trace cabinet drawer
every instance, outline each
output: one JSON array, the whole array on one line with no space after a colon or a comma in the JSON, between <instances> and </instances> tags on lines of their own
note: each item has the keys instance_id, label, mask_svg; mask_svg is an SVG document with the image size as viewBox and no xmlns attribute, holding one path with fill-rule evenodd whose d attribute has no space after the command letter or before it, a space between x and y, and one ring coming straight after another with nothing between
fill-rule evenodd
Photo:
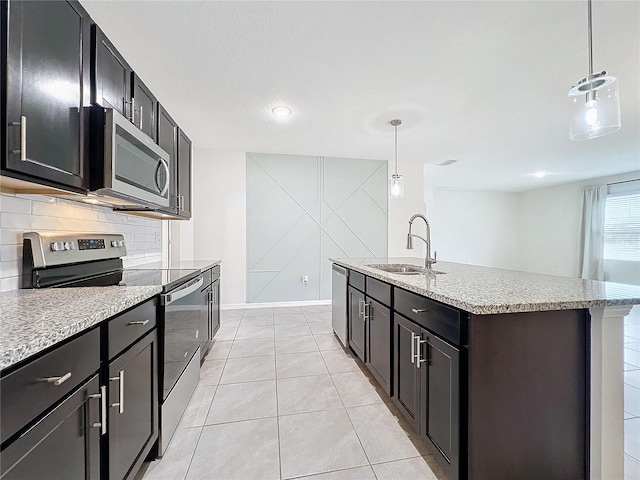
<instances>
[{"instance_id":1,"label":"cabinet drawer","mask_svg":"<svg viewBox=\"0 0 640 480\"><path fill-rule=\"evenodd\" d=\"M211 269L212 275L212 281L214 281L220 278L220 265L216 265Z\"/></svg>"},{"instance_id":2,"label":"cabinet drawer","mask_svg":"<svg viewBox=\"0 0 640 480\"><path fill-rule=\"evenodd\" d=\"M365 291L365 275L359 273L349 269L349 277L348 284L358 289L363 292Z\"/></svg>"},{"instance_id":3,"label":"cabinet drawer","mask_svg":"<svg viewBox=\"0 0 640 480\"><path fill-rule=\"evenodd\" d=\"M366 292L368 296L387 306L391 306L391 286L388 284L383 282L367 276L366 279Z\"/></svg>"},{"instance_id":4,"label":"cabinet drawer","mask_svg":"<svg viewBox=\"0 0 640 480\"><path fill-rule=\"evenodd\" d=\"M431 300L399 288L394 288L394 309L398 312L422 326L456 345L460 345L460 312Z\"/></svg>"},{"instance_id":5,"label":"cabinet drawer","mask_svg":"<svg viewBox=\"0 0 640 480\"><path fill-rule=\"evenodd\" d=\"M205 288L212 283L212 269L207 269L202 273L203 283L203 288Z\"/></svg>"},{"instance_id":6,"label":"cabinet drawer","mask_svg":"<svg viewBox=\"0 0 640 480\"><path fill-rule=\"evenodd\" d=\"M155 328L157 320L157 310L156 305L157 301L153 299L142 304L123 314L111 319L108 323L108 358L112 358L130 345L136 340L141 337L146 333Z\"/></svg>"},{"instance_id":7,"label":"cabinet drawer","mask_svg":"<svg viewBox=\"0 0 640 480\"><path fill-rule=\"evenodd\" d=\"M41 414L100 368L100 337L99 328L95 328L75 339L57 348L4 377L0 382L0 412L2 419L0 426L0 440L3 442ZM60 377L63 381L59 384L45 380L54 377Z\"/></svg>"}]
</instances>

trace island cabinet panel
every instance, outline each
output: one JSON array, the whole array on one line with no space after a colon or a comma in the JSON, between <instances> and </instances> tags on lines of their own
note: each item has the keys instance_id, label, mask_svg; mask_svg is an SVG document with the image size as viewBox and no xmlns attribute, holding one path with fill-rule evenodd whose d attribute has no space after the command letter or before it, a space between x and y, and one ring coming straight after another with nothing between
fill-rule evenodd
<instances>
[{"instance_id":1,"label":"island cabinet panel","mask_svg":"<svg viewBox=\"0 0 640 480\"><path fill-rule=\"evenodd\" d=\"M415 431L419 431L419 417L421 412L420 403L421 393L420 384L421 376L415 365L415 337L420 335L421 330L419 326L408 320L396 314L394 318L394 390L395 394L393 400Z\"/></svg>"},{"instance_id":2,"label":"island cabinet panel","mask_svg":"<svg viewBox=\"0 0 640 480\"><path fill-rule=\"evenodd\" d=\"M391 395L392 386L391 363L392 356L391 351L391 343L392 329L391 312L389 308L373 299L367 297L366 302L367 352L366 356L367 360L366 365L386 392Z\"/></svg>"},{"instance_id":3,"label":"island cabinet panel","mask_svg":"<svg viewBox=\"0 0 640 480\"><path fill-rule=\"evenodd\" d=\"M88 187L88 115L86 109L90 102L90 37L91 20L78 1L10 1L0 3L3 27L2 58L7 61L3 66L3 96L3 100L2 172L21 179L77 191L85 191Z\"/></svg>"},{"instance_id":4,"label":"island cabinet panel","mask_svg":"<svg viewBox=\"0 0 640 480\"><path fill-rule=\"evenodd\" d=\"M365 297L363 293L352 287L348 287L348 306L349 310L348 321L348 326L349 346L363 362L367 362L366 355L365 341L366 335L366 326L364 312Z\"/></svg>"},{"instance_id":5,"label":"island cabinet panel","mask_svg":"<svg viewBox=\"0 0 640 480\"><path fill-rule=\"evenodd\" d=\"M420 351L418 357L422 363L421 368L421 397L420 434L427 442L432 444L444 458L444 466L450 479L458 478L460 413L459 360L459 350L422 329L418 347Z\"/></svg>"},{"instance_id":6,"label":"island cabinet panel","mask_svg":"<svg viewBox=\"0 0 640 480\"><path fill-rule=\"evenodd\" d=\"M509 314L470 316L468 374L468 429L469 479L569 479L588 478L588 323L586 310L568 310Z\"/></svg>"}]
</instances>

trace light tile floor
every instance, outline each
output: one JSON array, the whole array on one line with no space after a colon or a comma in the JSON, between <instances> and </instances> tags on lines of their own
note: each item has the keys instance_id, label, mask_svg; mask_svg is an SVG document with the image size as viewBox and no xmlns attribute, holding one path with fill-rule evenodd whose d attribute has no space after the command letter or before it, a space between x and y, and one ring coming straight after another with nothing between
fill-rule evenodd
<instances>
[{"instance_id":1,"label":"light tile floor","mask_svg":"<svg viewBox=\"0 0 640 480\"><path fill-rule=\"evenodd\" d=\"M142 474L145 480L217 480L289 479L322 480L427 480L446 479L439 466L359 361L343 349L332 333L330 307L329 306L293 307L222 311L221 329L201 371L201 381L163 458L149 464Z\"/></svg>"},{"instance_id":2,"label":"light tile floor","mask_svg":"<svg viewBox=\"0 0 640 480\"><path fill-rule=\"evenodd\" d=\"M625 419L624 424L625 438L624 442L625 460L625 480L640 480L640 306L635 306L624 320L624 371L624 378L625 384L624 401Z\"/></svg>"},{"instance_id":3,"label":"light tile floor","mask_svg":"<svg viewBox=\"0 0 640 480\"><path fill-rule=\"evenodd\" d=\"M201 371L200 383L163 458L151 463L143 474L145 480L217 479L224 480L282 479L301 478L308 480L423 480L446 479L439 466L359 361L343 349L332 333L330 309L326 306L312 306L222 311L221 329ZM625 320L624 356L625 360L625 480L640 479L640 307L634 307Z\"/></svg>"}]
</instances>

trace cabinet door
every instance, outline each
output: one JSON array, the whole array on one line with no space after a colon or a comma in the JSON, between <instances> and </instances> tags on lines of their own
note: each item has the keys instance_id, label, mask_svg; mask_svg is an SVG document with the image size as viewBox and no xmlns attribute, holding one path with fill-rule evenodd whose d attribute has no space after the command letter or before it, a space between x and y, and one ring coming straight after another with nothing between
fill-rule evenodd
<instances>
[{"instance_id":1,"label":"cabinet door","mask_svg":"<svg viewBox=\"0 0 640 480\"><path fill-rule=\"evenodd\" d=\"M459 350L424 330L422 330L422 343L420 347L420 357L426 361L421 367L422 403L420 433L424 440L434 445L441 454L440 463L444 466L448 477L453 480L458 478L459 442Z\"/></svg>"},{"instance_id":2,"label":"cabinet door","mask_svg":"<svg viewBox=\"0 0 640 480\"><path fill-rule=\"evenodd\" d=\"M128 118L130 117L131 83L131 68L107 38L98 26L94 24L92 39L92 103L107 108L111 108Z\"/></svg>"},{"instance_id":3,"label":"cabinet door","mask_svg":"<svg viewBox=\"0 0 640 480\"><path fill-rule=\"evenodd\" d=\"M108 465L109 479L120 480L135 474L158 435L157 335L155 329L131 347L109 365L109 419L108 439L109 448Z\"/></svg>"},{"instance_id":4,"label":"cabinet door","mask_svg":"<svg viewBox=\"0 0 640 480\"><path fill-rule=\"evenodd\" d=\"M172 213L177 213L178 200L177 199L177 181L178 131L178 125L160 103L158 109L157 122L158 126L157 131L157 142L159 146L169 154L169 162L170 180L169 184L170 206L166 210Z\"/></svg>"},{"instance_id":5,"label":"cabinet door","mask_svg":"<svg viewBox=\"0 0 640 480\"><path fill-rule=\"evenodd\" d=\"M215 280L212 285L212 299L210 313L210 339L212 340L220 327L220 280Z\"/></svg>"},{"instance_id":6,"label":"cabinet door","mask_svg":"<svg viewBox=\"0 0 640 480\"><path fill-rule=\"evenodd\" d=\"M416 337L420 335L420 327L395 313L393 338L394 342L394 402L409 422L415 431L419 431L419 423L421 410L420 405L420 371L417 367Z\"/></svg>"},{"instance_id":7,"label":"cabinet door","mask_svg":"<svg viewBox=\"0 0 640 480\"><path fill-rule=\"evenodd\" d=\"M366 361L365 350L365 335L364 304L365 297L363 293L351 287L348 288L349 296L349 318L348 322L349 330L349 346L364 363Z\"/></svg>"},{"instance_id":8,"label":"cabinet door","mask_svg":"<svg viewBox=\"0 0 640 480\"><path fill-rule=\"evenodd\" d=\"M156 98L135 73L132 73L132 88L134 109L133 122L137 127L155 141L157 141L156 119L158 102Z\"/></svg>"},{"instance_id":9,"label":"cabinet door","mask_svg":"<svg viewBox=\"0 0 640 480\"><path fill-rule=\"evenodd\" d=\"M178 145L178 194L180 198L178 212L179 215L186 218L191 218L191 182L192 160L192 145L191 141L182 130L179 130Z\"/></svg>"},{"instance_id":10,"label":"cabinet door","mask_svg":"<svg viewBox=\"0 0 640 480\"><path fill-rule=\"evenodd\" d=\"M367 366L372 373L386 392L391 396L391 363L392 357L391 350L392 326L390 309L378 302L368 297L366 301L369 306L367 311L368 317L367 322L368 326L367 345Z\"/></svg>"},{"instance_id":11,"label":"cabinet door","mask_svg":"<svg viewBox=\"0 0 640 480\"><path fill-rule=\"evenodd\" d=\"M6 87L6 135L3 143L2 168L18 173L20 178L81 191L88 187L88 113L84 107L90 106L90 18L77 1L9 1L1 5L8 27Z\"/></svg>"},{"instance_id":12,"label":"cabinet door","mask_svg":"<svg viewBox=\"0 0 640 480\"><path fill-rule=\"evenodd\" d=\"M34 426L4 449L0 455L0 474L3 480L45 479L49 480L88 479L97 479L100 475L100 428L92 426L100 421L100 398L89 398L100 393L98 376L95 375Z\"/></svg>"}]
</instances>

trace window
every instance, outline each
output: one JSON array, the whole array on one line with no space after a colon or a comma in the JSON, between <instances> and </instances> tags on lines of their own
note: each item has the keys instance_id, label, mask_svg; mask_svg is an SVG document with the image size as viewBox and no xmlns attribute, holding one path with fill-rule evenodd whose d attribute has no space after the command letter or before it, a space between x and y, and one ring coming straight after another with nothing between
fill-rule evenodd
<instances>
[{"instance_id":1,"label":"window","mask_svg":"<svg viewBox=\"0 0 640 480\"><path fill-rule=\"evenodd\" d=\"M625 185L626 188L614 188L618 185L610 185L606 202L604 236L604 258L610 260L636 261L640 263L640 192L637 187L637 182L625 182L632 185Z\"/></svg>"}]
</instances>

